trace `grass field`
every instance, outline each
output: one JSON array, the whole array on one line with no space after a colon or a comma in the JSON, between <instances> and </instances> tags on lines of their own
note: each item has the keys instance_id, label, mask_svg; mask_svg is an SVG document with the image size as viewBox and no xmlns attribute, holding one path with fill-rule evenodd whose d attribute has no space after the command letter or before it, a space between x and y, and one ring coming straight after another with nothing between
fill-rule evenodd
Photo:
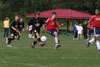
<instances>
[{"instance_id":1,"label":"grass field","mask_svg":"<svg viewBox=\"0 0 100 67\"><path fill-rule=\"evenodd\" d=\"M25 31L22 35L21 40L19 41L16 40L12 42L13 46L12 48L7 47L7 45L5 43L5 38L2 37L2 33L0 33L1 37L0 35L0 67L100 67L100 53L97 49L95 44L91 45L91 47L90 48L86 48L85 40L74 41L72 40L72 36L66 36L62 35L60 36L61 40L61 43L62 47L60 49L56 50L53 49L54 45L54 38L47 34L48 39L46 44L45 46L41 48L39 44L37 44L35 49L32 49L30 46L33 40L32 39L28 39L28 33L26 32Z\"/></svg>"}]
</instances>

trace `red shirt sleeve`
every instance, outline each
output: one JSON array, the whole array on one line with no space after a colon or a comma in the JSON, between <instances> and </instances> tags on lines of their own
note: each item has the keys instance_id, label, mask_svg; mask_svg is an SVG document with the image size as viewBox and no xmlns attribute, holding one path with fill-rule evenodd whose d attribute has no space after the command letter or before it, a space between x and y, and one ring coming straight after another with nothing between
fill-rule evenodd
<instances>
[{"instance_id":1,"label":"red shirt sleeve","mask_svg":"<svg viewBox=\"0 0 100 67\"><path fill-rule=\"evenodd\" d=\"M90 26L94 21L94 16L92 16L89 21Z\"/></svg>"}]
</instances>

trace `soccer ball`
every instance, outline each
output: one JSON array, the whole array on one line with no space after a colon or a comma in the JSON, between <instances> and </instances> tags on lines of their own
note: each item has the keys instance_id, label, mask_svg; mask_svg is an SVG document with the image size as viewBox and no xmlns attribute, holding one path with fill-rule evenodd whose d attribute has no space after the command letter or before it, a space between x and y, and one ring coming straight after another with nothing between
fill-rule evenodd
<instances>
[{"instance_id":1,"label":"soccer ball","mask_svg":"<svg viewBox=\"0 0 100 67\"><path fill-rule=\"evenodd\" d=\"M41 39L41 41L45 42L47 39L47 37L46 36L42 36Z\"/></svg>"}]
</instances>

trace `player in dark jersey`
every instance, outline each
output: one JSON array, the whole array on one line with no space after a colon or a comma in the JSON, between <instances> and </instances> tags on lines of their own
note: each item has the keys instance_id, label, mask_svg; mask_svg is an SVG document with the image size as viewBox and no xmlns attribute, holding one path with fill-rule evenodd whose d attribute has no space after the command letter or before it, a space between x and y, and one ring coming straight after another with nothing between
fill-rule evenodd
<instances>
[{"instance_id":1,"label":"player in dark jersey","mask_svg":"<svg viewBox=\"0 0 100 67\"><path fill-rule=\"evenodd\" d=\"M33 43L32 44L32 48L35 48L36 43L39 42L41 46L42 47L46 44L42 42L40 38L40 29L43 25L43 32L45 28L44 22L45 23L42 18L39 17L40 13L39 12L35 12L35 17L31 19L33 20L29 21L31 22L32 26L33 33L35 34L35 39Z\"/></svg>"},{"instance_id":2,"label":"player in dark jersey","mask_svg":"<svg viewBox=\"0 0 100 67\"><path fill-rule=\"evenodd\" d=\"M20 18L20 20L18 24L18 28L17 28L20 33L18 33L17 41L18 39L19 41L21 34L22 29L24 32L24 23L23 18Z\"/></svg>"},{"instance_id":3,"label":"player in dark jersey","mask_svg":"<svg viewBox=\"0 0 100 67\"><path fill-rule=\"evenodd\" d=\"M19 20L18 22L19 17L17 16L15 16L15 20L13 21L12 22L10 26L11 37L7 39L7 42L6 42L8 45L8 47L12 47L11 44L12 40L16 39L17 37L17 33L19 33L18 28L17 30L18 26Z\"/></svg>"}]
</instances>

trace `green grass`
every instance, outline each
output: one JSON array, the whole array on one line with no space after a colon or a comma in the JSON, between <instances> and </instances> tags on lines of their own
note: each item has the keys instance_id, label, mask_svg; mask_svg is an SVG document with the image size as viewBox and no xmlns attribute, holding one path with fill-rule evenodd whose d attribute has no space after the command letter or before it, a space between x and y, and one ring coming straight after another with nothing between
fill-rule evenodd
<instances>
[{"instance_id":1,"label":"green grass","mask_svg":"<svg viewBox=\"0 0 100 67\"><path fill-rule=\"evenodd\" d=\"M41 45L37 44L35 49L32 49L30 46L33 40L34 39L28 39L28 33L26 32L25 31L22 35L21 39L20 41L16 41L16 40L12 42L12 46L14 47L10 48L6 46L8 45L5 44L5 38L2 37L2 33L0 33L1 37L0 35L0 67L100 67L100 53L97 49L95 44L91 45L91 47L90 48L86 48L85 40L74 41L72 40L72 36L66 36L62 35L60 36L61 40L61 43L62 47L60 49L56 50L53 49L55 43L54 42L54 38L47 34L48 39L46 45L44 47L40 47L40 46Z\"/></svg>"}]
</instances>

